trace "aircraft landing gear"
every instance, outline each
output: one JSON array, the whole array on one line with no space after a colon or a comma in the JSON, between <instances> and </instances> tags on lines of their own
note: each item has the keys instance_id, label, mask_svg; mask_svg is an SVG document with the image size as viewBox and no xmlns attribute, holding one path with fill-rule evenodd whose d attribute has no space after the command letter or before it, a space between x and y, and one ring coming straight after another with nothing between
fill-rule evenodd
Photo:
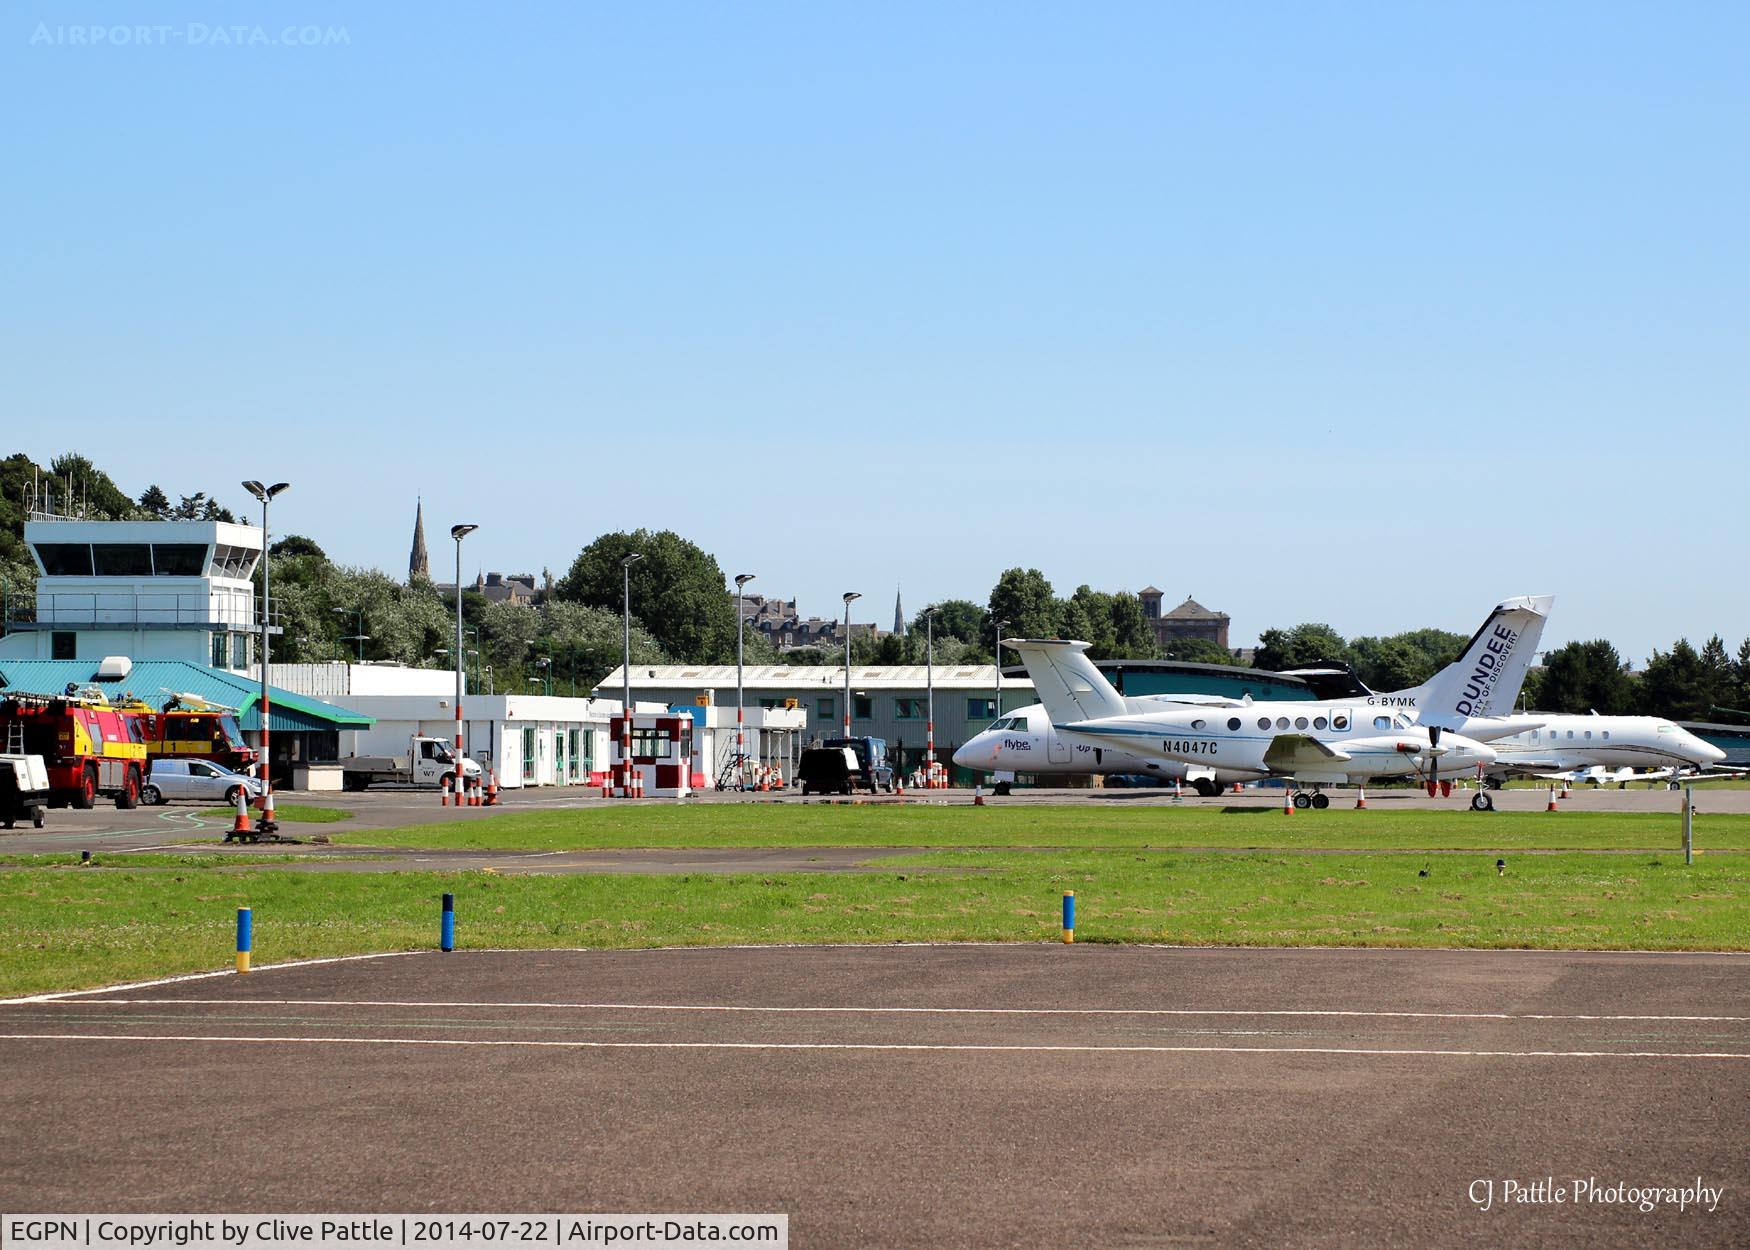
<instances>
[{"instance_id":1,"label":"aircraft landing gear","mask_svg":"<svg viewBox=\"0 0 1750 1250\"><path fill-rule=\"evenodd\" d=\"M1293 795L1292 801L1295 808L1304 810L1312 806L1312 795L1305 792L1300 792Z\"/></svg>"},{"instance_id":2,"label":"aircraft landing gear","mask_svg":"<svg viewBox=\"0 0 1750 1250\"><path fill-rule=\"evenodd\" d=\"M1487 791L1480 791L1473 795L1470 805L1472 810L1481 812L1494 810L1494 799Z\"/></svg>"},{"instance_id":3,"label":"aircraft landing gear","mask_svg":"<svg viewBox=\"0 0 1750 1250\"><path fill-rule=\"evenodd\" d=\"M1299 792L1294 795L1292 800L1295 807L1304 810L1310 807L1319 810L1327 809L1330 803L1329 796L1320 791L1310 792Z\"/></svg>"},{"instance_id":4,"label":"aircraft landing gear","mask_svg":"<svg viewBox=\"0 0 1750 1250\"><path fill-rule=\"evenodd\" d=\"M1329 796L1322 792L1315 792L1312 798L1312 805L1315 810L1323 810L1328 808L1330 803Z\"/></svg>"}]
</instances>

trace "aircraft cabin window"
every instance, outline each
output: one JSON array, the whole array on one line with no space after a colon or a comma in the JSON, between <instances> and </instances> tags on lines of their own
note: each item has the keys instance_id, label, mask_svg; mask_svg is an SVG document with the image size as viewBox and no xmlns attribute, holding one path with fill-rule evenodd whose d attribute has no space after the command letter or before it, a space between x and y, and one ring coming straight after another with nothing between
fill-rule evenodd
<instances>
[{"instance_id":1,"label":"aircraft cabin window","mask_svg":"<svg viewBox=\"0 0 1750 1250\"><path fill-rule=\"evenodd\" d=\"M1606 730L1602 732L1602 738L1606 740L1610 739L1610 731Z\"/></svg>"},{"instance_id":2,"label":"aircraft cabin window","mask_svg":"<svg viewBox=\"0 0 1750 1250\"><path fill-rule=\"evenodd\" d=\"M1229 719L1227 723L1227 728L1231 731L1238 731L1241 727L1242 723L1239 718L1235 717Z\"/></svg>"},{"instance_id":3,"label":"aircraft cabin window","mask_svg":"<svg viewBox=\"0 0 1750 1250\"><path fill-rule=\"evenodd\" d=\"M1301 716L1294 719L1294 728L1301 730L1306 730L1309 726L1309 721L1307 717Z\"/></svg>"},{"instance_id":4,"label":"aircraft cabin window","mask_svg":"<svg viewBox=\"0 0 1750 1250\"><path fill-rule=\"evenodd\" d=\"M1268 717L1261 717L1258 722L1258 728L1261 730L1268 730L1272 724Z\"/></svg>"},{"instance_id":5,"label":"aircraft cabin window","mask_svg":"<svg viewBox=\"0 0 1750 1250\"><path fill-rule=\"evenodd\" d=\"M1326 717L1320 716L1313 719L1313 725L1315 729L1322 730L1326 728L1328 723Z\"/></svg>"},{"instance_id":6,"label":"aircraft cabin window","mask_svg":"<svg viewBox=\"0 0 1750 1250\"><path fill-rule=\"evenodd\" d=\"M1389 716L1376 716L1374 720L1374 728L1384 730L1391 728L1391 720Z\"/></svg>"},{"instance_id":7,"label":"aircraft cabin window","mask_svg":"<svg viewBox=\"0 0 1750 1250\"><path fill-rule=\"evenodd\" d=\"M1574 737L1574 733L1572 730L1568 730L1566 735L1569 740L1572 740Z\"/></svg>"},{"instance_id":8,"label":"aircraft cabin window","mask_svg":"<svg viewBox=\"0 0 1750 1250\"><path fill-rule=\"evenodd\" d=\"M1278 730L1286 730L1289 726L1289 721L1287 717L1278 717L1275 723Z\"/></svg>"},{"instance_id":9,"label":"aircraft cabin window","mask_svg":"<svg viewBox=\"0 0 1750 1250\"><path fill-rule=\"evenodd\" d=\"M1592 736L1592 731L1587 729L1584 733L1584 739L1590 740Z\"/></svg>"}]
</instances>

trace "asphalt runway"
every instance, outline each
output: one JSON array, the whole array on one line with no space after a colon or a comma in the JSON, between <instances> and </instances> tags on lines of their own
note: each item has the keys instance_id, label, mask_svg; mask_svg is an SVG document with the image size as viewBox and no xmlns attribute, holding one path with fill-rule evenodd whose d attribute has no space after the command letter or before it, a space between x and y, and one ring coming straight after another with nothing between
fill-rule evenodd
<instances>
[{"instance_id":1,"label":"asphalt runway","mask_svg":"<svg viewBox=\"0 0 1750 1250\"><path fill-rule=\"evenodd\" d=\"M1744 1246L1750 1228L1750 956L1712 954L1200 949L1038 945L424 953L312 964L0 1003L0 1208L16 1211L787 1211L794 1246L1602 1245ZM1589 1199L1560 1205L1505 1203L1504 1181L1612 1186L1724 1188L1714 1210Z\"/></svg>"}]
</instances>

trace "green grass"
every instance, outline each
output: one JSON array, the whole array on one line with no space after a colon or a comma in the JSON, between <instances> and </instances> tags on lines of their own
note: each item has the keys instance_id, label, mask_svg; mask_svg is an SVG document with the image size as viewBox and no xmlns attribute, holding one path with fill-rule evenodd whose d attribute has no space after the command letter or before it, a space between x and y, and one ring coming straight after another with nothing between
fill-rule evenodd
<instances>
[{"instance_id":1,"label":"green grass","mask_svg":"<svg viewBox=\"0 0 1750 1250\"><path fill-rule=\"evenodd\" d=\"M1422 860L1406 856L1195 855L1182 852L1084 851L1045 856L1002 852L935 852L917 857L920 866L865 874L503 877L484 873L317 874L234 867L221 856L197 857L183 870L27 868L0 874L0 994L98 985L229 966L236 906L254 908L257 962L433 946L441 892L455 892L463 946L517 947L930 940L1041 941L1056 938L1061 891L1078 892L1079 940L1201 944L1743 949L1750 943L1750 861L1740 856L1704 857L1688 868L1678 856L1539 855L1510 858L1506 876L1496 876L1491 855L1435 857L1421 879Z\"/></svg>"},{"instance_id":2,"label":"green grass","mask_svg":"<svg viewBox=\"0 0 1750 1250\"><path fill-rule=\"evenodd\" d=\"M584 849L625 847L931 846L1178 847L1285 849L1631 849L1680 847L1682 834L1676 795L1670 813L1592 813L1572 807L1558 813L1332 809L1284 816L1278 809L1155 806L1035 805L986 806L789 804L646 805L511 813L486 820L342 833L335 843L438 849ZM1750 849L1750 814L1702 814L1695 823L1697 844L1722 849Z\"/></svg>"},{"instance_id":3,"label":"green grass","mask_svg":"<svg viewBox=\"0 0 1750 1250\"><path fill-rule=\"evenodd\" d=\"M318 824L333 823L351 819L355 813L347 810L311 805L279 804L276 799L275 814L277 821L284 823L309 823ZM235 816L235 808L222 807L205 809L195 814L199 816L217 819L229 819ZM251 821L259 820L260 814L259 808L251 807Z\"/></svg>"}]
</instances>

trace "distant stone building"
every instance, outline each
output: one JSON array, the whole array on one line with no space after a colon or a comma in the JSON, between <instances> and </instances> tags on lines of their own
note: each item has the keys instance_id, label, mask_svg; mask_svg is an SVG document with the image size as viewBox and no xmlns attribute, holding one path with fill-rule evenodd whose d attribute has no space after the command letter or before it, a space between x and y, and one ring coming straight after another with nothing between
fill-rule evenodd
<instances>
[{"instance_id":1,"label":"distant stone building","mask_svg":"<svg viewBox=\"0 0 1750 1250\"><path fill-rule=\"evenodd\" d=\"M770 598L746 593L742 598L742 609L750 628L757 631L779 651L802 647L843 645L842 621L838 618L800 617L795 599ZM852 621L852 637L880 637L883 633L871 622Z\"/></svg>"},{"instance_id":2,"label":"distant stone building","mask_svg":"<svg viewBox=\"0 0 1750 1250\"><path fill-rule=\"evenodd\" d=\"M1208 641L1229 650L1229 616L1225 613L1211 611L1188 596L1184 602L1169 611L1162 611L1163 591L1150 585L1139 592L1145 618L1154 634L1157 645L1163 647L1176 640L1195 639Z\"/></svg>"}]
</instances>

